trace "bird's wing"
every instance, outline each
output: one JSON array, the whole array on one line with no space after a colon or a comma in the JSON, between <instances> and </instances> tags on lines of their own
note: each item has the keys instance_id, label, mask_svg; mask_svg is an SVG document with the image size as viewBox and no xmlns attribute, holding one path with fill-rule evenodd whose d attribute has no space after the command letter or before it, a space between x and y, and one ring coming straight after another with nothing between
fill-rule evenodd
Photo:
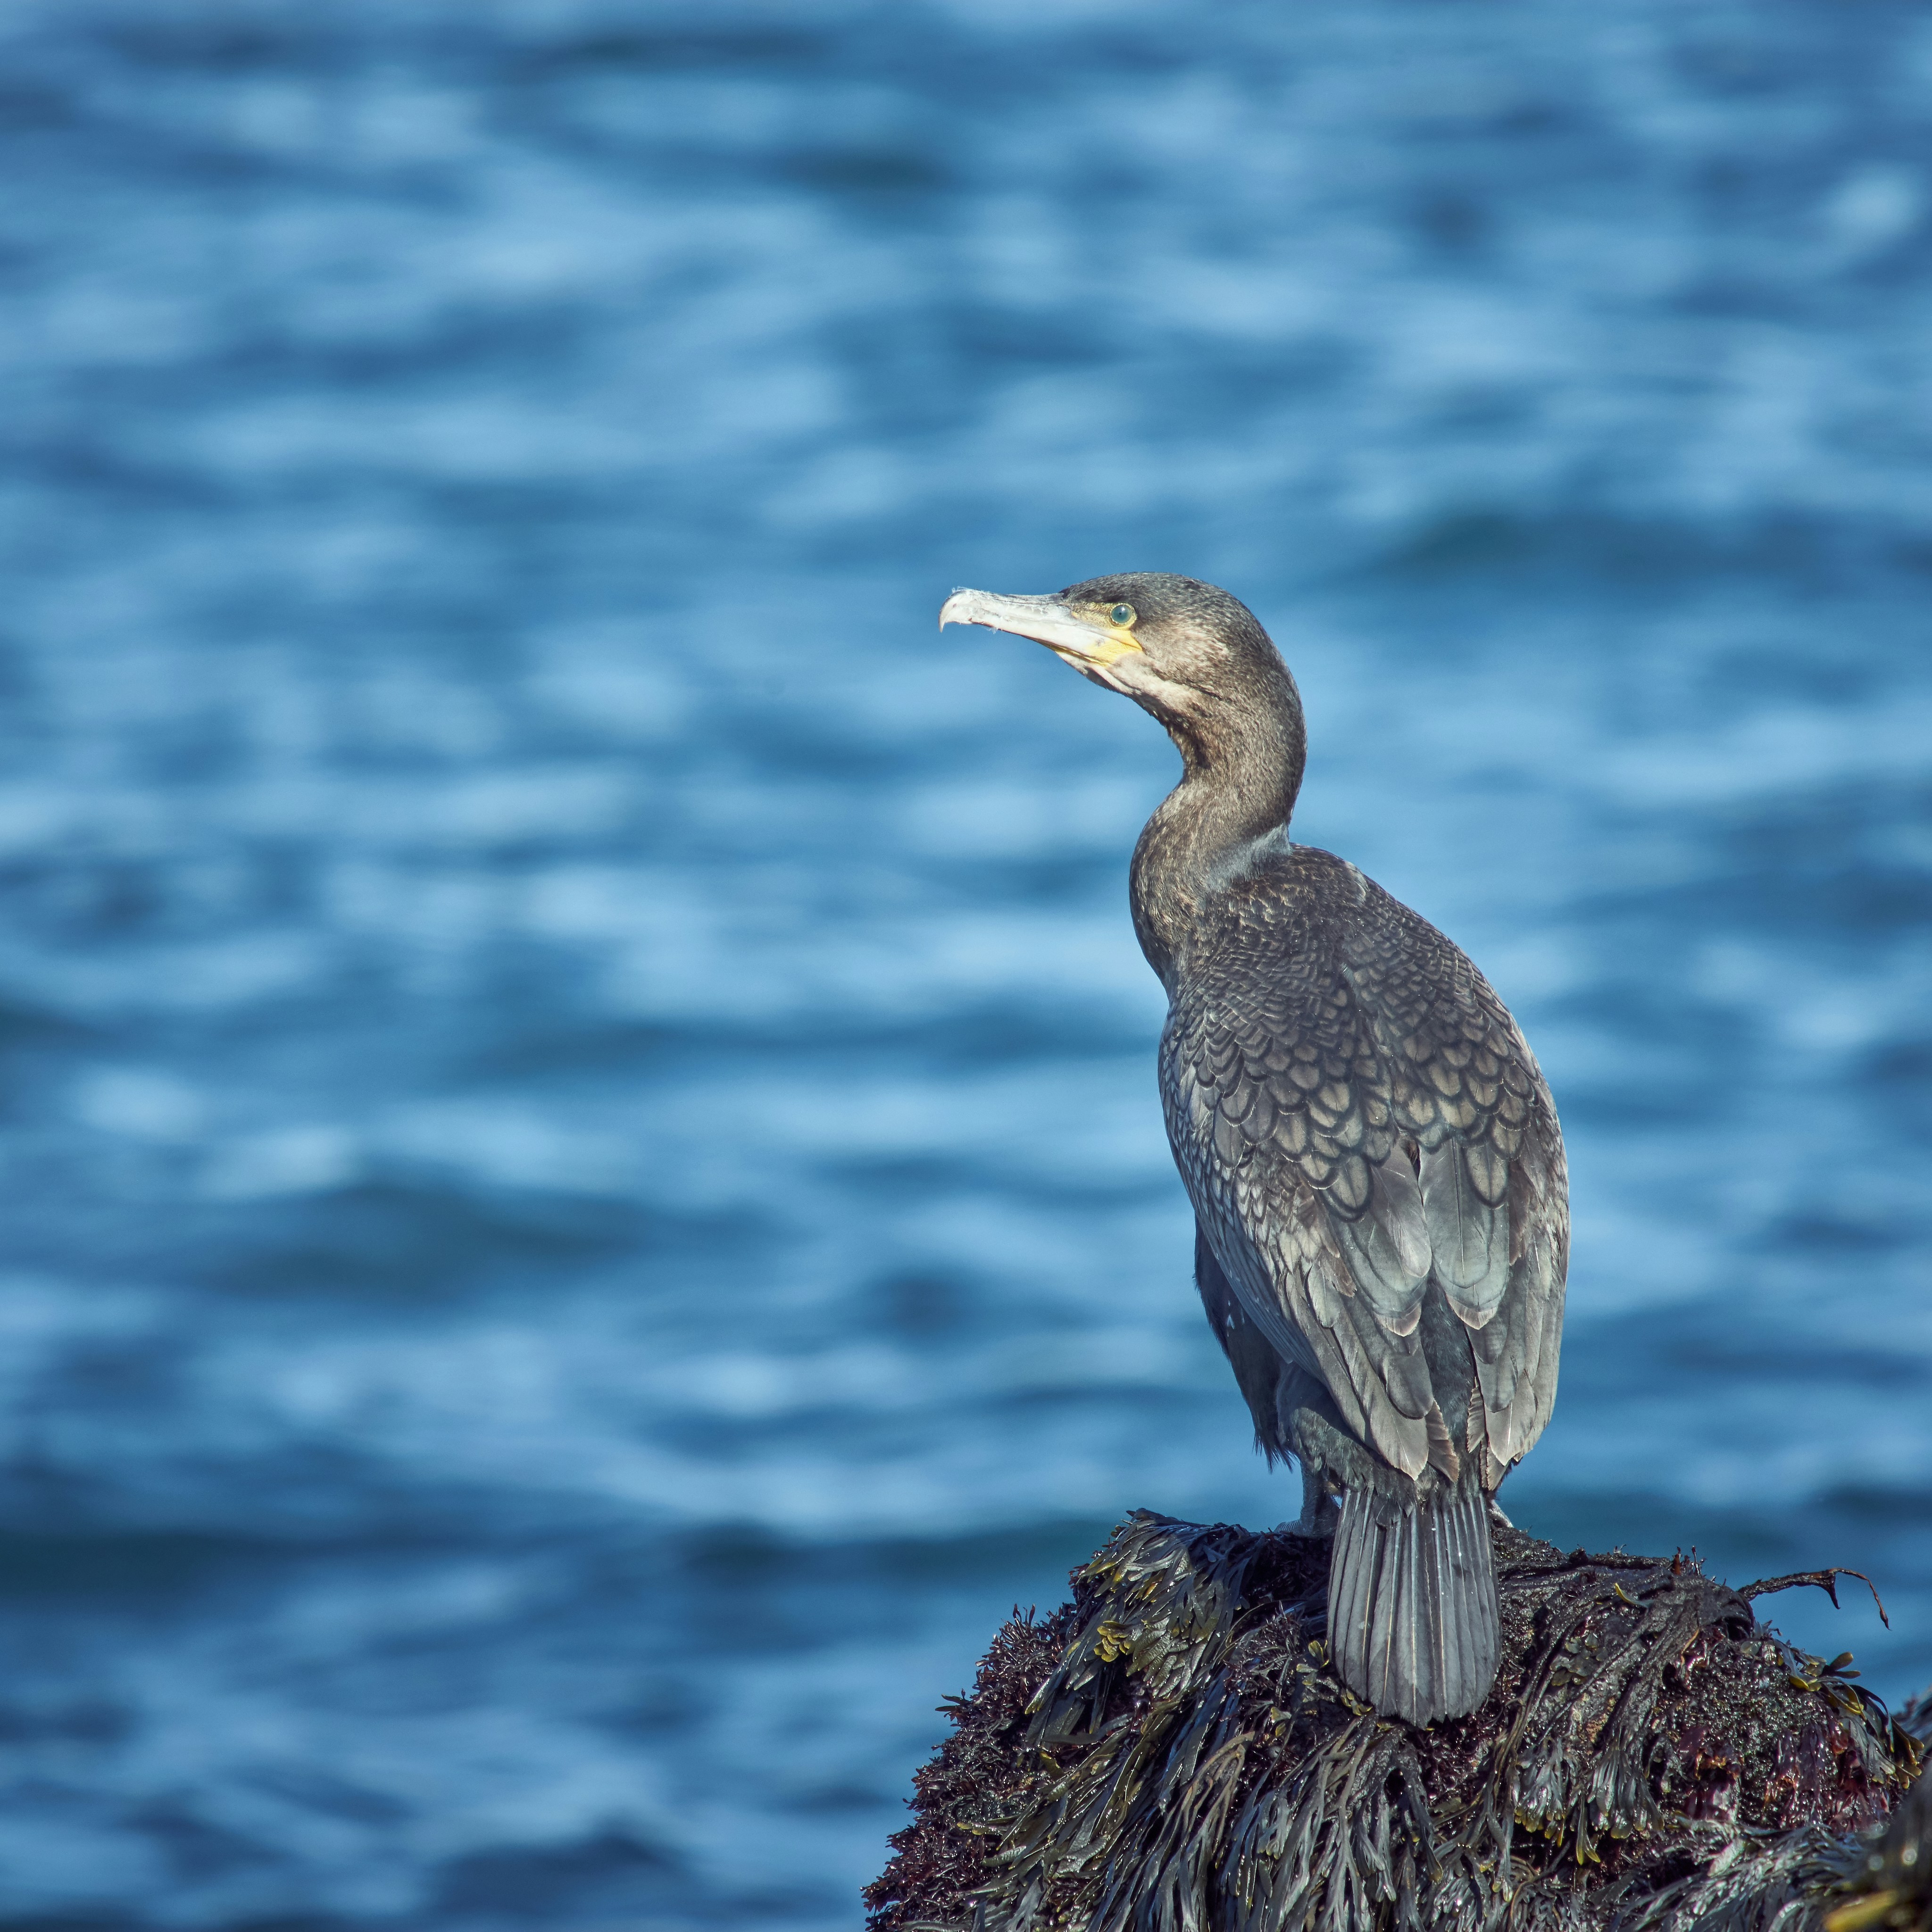
<instances>
[{"instance_id":1,"label":"bird's wing","mask_svg":"<svg viewBox=\"0 0 1932 1932\"><path fill-rule=\"evenodd\" d=\"M1200 1217L1245 1312L1278 1350L1324 1383L1352 1432L1408 1475L1419 1474L1445 1432L1418 1328L1432 1257L1424 1204L1413 1170L1401 1159L1390 1078L1371 1021L1322 935L1286 928L1263 898L1222 925L1177 993L1163 1040L1163 1088L1171 1138Z\"/></svg>"},{"instance_id":2,"label":"bird's wing","mask_svg":"<svg viewBox=\"0 0 1932 1932\"><path fill-rule=\"evenodd\" d=\"M1471 1337L1483 1400L1482 1432L1492 1463L1492 1482L1531 1448L1550 1418L1556 1392L1568 1250L1567 1172L1560 1128L1545 1081L1511 1014L1468 958L1425 920L1367 881L1364 916L1344 928L1346 975L1372 1027L1396 1121L1418 1150L1420 1190L1437 1279ZM1468 1448L1478 1448L1473 1414Z\"/></svg>"},{"instance_id":3,"label":"bird's wing","mask_svg":"<svg viewBox=\"0 0 1932 1932\"><path fill-rule=\"evenodd\" d=\"M1346 883L1340 907L1258 883L1232 904L1176 994L1162 1046L1169 1133L1196 1206L1245 1311L1283 1354L1322 1378L1354 1433L1411 1477L1431 1462L1453 1475L1462 1453L1487 1448L1491 1483L1534 1441L1552 1400L1568 1229L1560 1138L1540 1077L1507 1011L1457 949L1350 867L1300 848L1304 865L1322 860ZM1432 1270L1468 1333L1483 1401L1465 1414L1442 1414L1420 1333L1424 1292Z\"/></svg>"}]
</instances>

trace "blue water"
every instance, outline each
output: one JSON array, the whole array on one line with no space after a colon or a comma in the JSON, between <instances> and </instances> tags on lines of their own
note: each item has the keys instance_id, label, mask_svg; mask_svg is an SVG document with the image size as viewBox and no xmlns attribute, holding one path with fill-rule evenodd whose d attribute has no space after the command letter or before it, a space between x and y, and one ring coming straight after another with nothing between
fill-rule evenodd
<instances>
[{"instance_id":1,"label":"blue water","mask_svg":"<svg viewBox=\"0 0 1932 1932\"><path fill-rule=\"evenodd\" d=\"M1130 1506L1268 1523L1296 1503L1262 1468L1188 1282L1191 1234L1153 1088L1160 1000L1125 915L1126 855L1174 760L1151 722L1017 640L933 628L952 584L1036 591L1113 568L1174 568L1229 584L1270 623L1303 683L1313 745L1299 836L1346 854L1466 946L1522 1018L1563 1109L1575 1184L1576 1263L1557 1419L1508 1493L1517 1520L1566 1544L1696 1545L1733 1580L1836 1561L1870 1570L1892 1612L1786 1596L1780 1622L1897 1695L1932 1680L1932 10L1890 4L1150 4L1129 1L14 0L0 17L3 607L0 607L0 1158L8 1204L0 1308L0 1924L39 1928L848 1927L952 1691L1013 1601L1058 1601L1066 1570Z\"/></svg>"}]
</instances>

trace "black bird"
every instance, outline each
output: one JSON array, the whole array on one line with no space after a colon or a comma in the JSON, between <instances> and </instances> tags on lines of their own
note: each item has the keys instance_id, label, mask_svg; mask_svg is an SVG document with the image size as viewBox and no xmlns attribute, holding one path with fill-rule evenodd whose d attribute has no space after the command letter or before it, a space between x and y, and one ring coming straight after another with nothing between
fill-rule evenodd
<instances>
[{"instance_id":1,"label":"black bird","mask_svg":"<svg viewBox=\"0 0 1932 1932\"><path fill-rule=\"evenodd\" d=\"M1473 1711L1493 1682L1500 1639L1490 1531L1495 1490L1548 1421L1556 1391L1568 1238L1566 1169L1558 1120L1540 1070L1504 1004L1460 949L1342 858L1292 842L1288 826L1305 766L1304 715L1294 680L1259 622L1227 592L1174 574L1132 573L1091 580L1048 597L956 591L940 615L1034 638L1095 682L1131 698L1164 725L1181 754L1183 777L1142 830L1131 864L1136 933L1171 1003L1160 1047L1160 1082L1171 1146L1196 1215L1196 1282L1270 1458L1295 1458L1305 1486L1300 1534L1331 1537L1328 1644L1342 1681L1379 1710L1418 1724Z\"/></svg>"}]
</instances>

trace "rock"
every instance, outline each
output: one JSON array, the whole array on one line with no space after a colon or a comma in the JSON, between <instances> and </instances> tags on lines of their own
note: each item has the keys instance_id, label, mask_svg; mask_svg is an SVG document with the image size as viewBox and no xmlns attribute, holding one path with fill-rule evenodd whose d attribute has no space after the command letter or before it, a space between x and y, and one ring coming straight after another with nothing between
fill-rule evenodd
<instances>
[{"instance_id":1,"label":"rock","mask_svg":"<svg viewBox=\"0 0 1932 1932\"><path fill-rule=\"evenodd\" d=\"M1832 1586L1829 1572L1732 1589L1705 1576L1693 1559L1570 1553L1508 1528L1496 1532L1504 1651L1495 1688L1478 1712L1420 1731L1372 1713L1334 1677L1322 1641L1328 1546L1288 1534L1189 1525L1140 1512L1074 1576L1074 1600L1042 1622L1016 1614L994 1640L970 1696L948 1700L956 1730L914 1780L916 1822L892 1840L896 1856L867 1894L874 1932L1241 1932L1605 1928L1632 1932L1810 1932L1832 1912L1834 1932L1876 1932L1904 1897L1867 1843L1921 1768L1922 1708L1895 1720L1840 1658L1828 1665L1796 1650L1754 1615L1752 1598L1803 1582Z\"/></svg>"}]
</instances>

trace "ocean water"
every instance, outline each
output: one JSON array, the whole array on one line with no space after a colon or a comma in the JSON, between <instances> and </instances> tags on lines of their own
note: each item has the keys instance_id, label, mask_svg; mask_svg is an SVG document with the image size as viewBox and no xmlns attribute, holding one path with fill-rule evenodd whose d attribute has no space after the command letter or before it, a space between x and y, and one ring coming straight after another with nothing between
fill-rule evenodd
<instances>
[{"instance_id":1,"label":"ocean water","mask_svg":"<svg viewBox=\"0 0 1932 1932\"><path fill-rule=\"evenodd\" d=\"M1691 1546L1733 1581L1837 1562L1870 1572L1892 1614L1802 1592L1772 1613L1897 1697L1932 1680L1932 11L1874 0L1699 5L836 0L15 0L0 15L1 433L0 1164L0 1925L46 1928L850 1928L917 1764L1009 1606L1060 1600L1066 1572L1130 1507L1267 1523L1296 1508L1293 1480L1266 1474L1190 1286L1190 1230L1153 1084L1160 1000L1126 916L1126 857L1175 761L1152 722L1018 640L934 628L951 586L1036 591L1112 568L1170 568L1227 584L1261 613L1301 680L1313 744L1298 836L1346 854L1462 943L1522 1017L1568 1130L1576 1238L1557 1418L1507 1494L1516 1520L1568 1546Z\"/></svg>"}]
</instances>

